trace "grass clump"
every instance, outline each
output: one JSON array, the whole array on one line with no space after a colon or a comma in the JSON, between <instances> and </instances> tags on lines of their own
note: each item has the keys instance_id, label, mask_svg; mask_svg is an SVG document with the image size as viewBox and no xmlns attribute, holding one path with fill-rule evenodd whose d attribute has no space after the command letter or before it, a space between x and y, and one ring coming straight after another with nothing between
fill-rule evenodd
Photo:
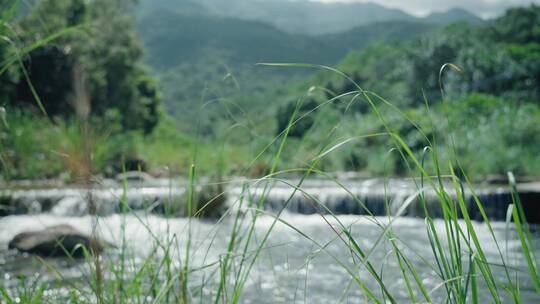
<instances>
[{"instance_id":1,"label":"grass clump","mask_svg":"<svg viewBox=\"0 0 540 304\"><path fill-rule=\"evenodd\" d=\"M176 223L131 211L126 204L118 218L122 223L119 250L97 258L88 255L85 279L91 283L78 282L67 284L68 298L72 303L125 303L130 302L153 303L241 303L249 293L259 265L270 262L267 276L276 276L274 263L279 255L270 239L278 227L287 227L287 232L310 244L312 251L305 256L307 265L325 256L325 262L335 266L349 281L345 294L356 291L367 303L397 303L405 301L416 303L478 303L482 301L524 303L532 296L530 291L524 297L525 286L533 285L539 298L538 263L531 226L527 224L512 175L509 187L513 188L512 221L508 221L508 230L519 238L519 256L525 257L526 266L515 266L505 250L494 224L490 222L468 176L462 167L453 126L460 125L461 116L446 115L446 124L438 127L445 130L430 137L421 124L383 99L364 90L353 81L358 102L367 102L381 122L383 131L345 138L336 137L334 133L342 127L339 123L324 131L309 162L304 166L280 170L280 161L287 149L294 149L289 140L289 132L296 123L340 99L334 99L309 113L300 113L301 102L294 110L285 129L250 164L265 156L270 158L268 174L255 180L245 180L243 190L220 219L200 231L201 221L191 217ZM406 199L400 208L384 217L371 216L369 210L357 219L369 222L373 229L368 242L362 238L367 235L353 233L354 225L331 213L319 199L302 188L308 176L318 175L347 191L346 187L320 167L322 163L358 139L385 137L408 174L416 177L418 192ZM319 236L303 230L307 228L288 219L285 211L296 193L305 196L322 210L318 215L333 237L329 240L321 240ZM424 248L428 246L431 256L423 256L410 244L412 240L403 238L398 222L415 199L423 207L425 222ZM402 116L426 143L425 154L418 156L387 114L390 110ZM293 191L277 212L267 212L264 207L272 182L283 183ZM144 254L137 254L127 241L128 227L134 222L143 227L152 244ZM36 297L44 301L55 301L40 293L41 288L28 287L18 291L1 289L7 302L24 299L27 304ZM435 190L442 212L442 219L435 219L424 198L426 189ZM464 191L470 191L484 221L482 225L471 221ZM193 165L189 173L188 193L192 193L198 179ZM464 102L469 104L481 103L475 111L481 111L483 104L497 101L477 97ZM185 204L189 215L194 215L192 195L188 194ZM288 181L285 176L293 171L302 176L295 182ZM216 256L210 253L220 242L225 250ZM426 282L426 268L432 272L436 282ZM328 70L348 78L345 74L325 66L308 66ZM251 194L257 186L263 194L254 200ZM393 276L386 275L385 269L394 269ZM366 208L362 201L356 200L361 207ZM399 277L399 288L393 283ZM307 269L305 283L310 279ZM45 285L44 290L54 285Z\"/></svg>"}]
</instances>

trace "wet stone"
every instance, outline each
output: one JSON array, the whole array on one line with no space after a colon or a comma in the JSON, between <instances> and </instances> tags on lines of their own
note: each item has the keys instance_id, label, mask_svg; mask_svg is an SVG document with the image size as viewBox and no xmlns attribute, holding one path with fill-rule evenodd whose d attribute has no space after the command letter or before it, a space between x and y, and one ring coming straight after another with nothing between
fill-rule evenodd
<instances>
[{"instance_id":1,"label":"wet stone","mask_svg":"<svg viewBox=\"0 0 540 304\"><path fill-rule=\"evenodd\" d=\"M72 257L79 258L84 256L84 249L89 253L92 251L98 253L111 246L98 238L82 233L72 226L63 224L63 225L50 226L41 230L23 232L16 235L9 243L9 249L15 249L21 252L39 255L45 257Z\"/></svg>"}]
</instances>

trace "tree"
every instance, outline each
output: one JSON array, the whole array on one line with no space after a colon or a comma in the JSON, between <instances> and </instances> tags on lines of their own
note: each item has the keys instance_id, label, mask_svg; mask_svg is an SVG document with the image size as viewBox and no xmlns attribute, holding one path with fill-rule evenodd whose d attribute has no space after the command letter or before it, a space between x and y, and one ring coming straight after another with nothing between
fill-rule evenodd
<instances>
[{"instance_id":1,"label":"tree","mask_svg":"<svg viewBox=\"0 0 540 304\"><path fill-rule=\"evenodd\" d=\"M501 17L495 20L488 30L494 40L501 41L508 43L528 44L529 43L540 43L540 6L536 5L532 5L529 7L511 8Z\"/></svg>"},{"instance_id":2,"label":"tree","mask_svg":"<svg viewBox=\"0 0 540 304\"><path fill-rule=\"evenodd\" d=\"M150 133L157 123L159 114L160 95L156 85L140 62L142 54L142 48L136 36L131 18L117 12L125 12L132 1L106 0L85 1L81 0L44 0L18 23L22 46L28 45L52 33L71 27L78 27L77 31L63 35L51 43L33 51L22 59L24 68L28 74L30 83L21 74L11 83L17 88L9 93L9 102L14 106L31 107L37 104L32 89L32 85L49 115L54 116L69 117L74 115L77 104L81 102L80 95L75 92L74 83L78 76L84 78L83 89L89 100L90 115L97 117L115 117L125 130L142 130L146 133ZM0 90L7 90L9 84L2 82Z\"/></svg>"},{"instance_id":3,"label":"tree","mask_svg":"<svg viewBox=\"0 0 540 304\"><path fill-rule=\"evenodd\" d=\"M449 77L449 92L454 90L460 93L473 92L480 92L506 96L524 100L538 100L540 95L540 7L534 5L528 8L517 8L508 10L504 15L486 26L477 30L472 34L475 38L460 48L454 62L463 69L463 74L458 77Z\"/></svg>"}]
</instances>

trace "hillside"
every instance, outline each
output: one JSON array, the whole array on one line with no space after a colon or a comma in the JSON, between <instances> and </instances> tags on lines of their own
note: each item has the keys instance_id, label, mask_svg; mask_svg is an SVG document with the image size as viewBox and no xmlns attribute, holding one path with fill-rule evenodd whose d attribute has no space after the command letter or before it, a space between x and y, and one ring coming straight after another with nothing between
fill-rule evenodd
<instances>
[{"instance_id":1,"label":"hillside","mask_svg":"<svg viewBox=\"0 0 540 304\"><path fill-rule=\"evenodd\" d=\"M169 113L183 121L185 117L193 117L193 111L197 111L198 102L205 93L207 99L218 98L243 92L259 91L282 84L292 78L307 75L303 73L290 74L285 71L271 71L254 65L259 62L290 62L303 61L329 63L339 59L344 52L317 39L305 36L288 34L264 23L205 15L196 15L160 10L156 10L139 19L138 28L146 50L146 61L158 76L163 93L165 106ZM193 127L189 122L186 127Z\"/></svg>"},{"instance_id":2,"label":"hillside","mask_svg":"<svg viewBox=\"0 0 540 304\"><path fill-rule=\"evenodd\" d=\"M342 33L314 36L287 33L261 22L219 17L214 15L197 14L166 10L154 10L146 13L138 18L138 30L146 50L145 60L152 68L158 77L163 92L166 109L175 117L192 117L195 103L201 99L204 92L207 99L257 92L276 87L305 76L313 71L273 69L256 66L259 62L302 62L332 65L336 63L351 50L361 48L374 41L388 41L408 39L437 27L423 22L383 22L356 28ZM184 127L191 127L191 123Z\"/></svg>"}]
</instances>

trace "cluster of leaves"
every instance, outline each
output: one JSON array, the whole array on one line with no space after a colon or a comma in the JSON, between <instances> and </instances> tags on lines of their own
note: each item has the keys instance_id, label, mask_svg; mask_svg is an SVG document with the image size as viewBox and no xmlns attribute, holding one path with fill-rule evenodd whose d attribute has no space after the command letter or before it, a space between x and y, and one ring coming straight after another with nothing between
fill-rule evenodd
<instances>
[{"instance_id":1,"label":"cluster of leaves","mask_svg":"<svg viewBox=\"0 0 540 304\"><path fill-rule=\"evenodd\" d=\"M103 123L119 122L122 130L142 130L148 134L158 122L160 95L154 82L140 62L142 48L137 39L131 19L127 16L117 13L128 9L131 4L129 0L106 1L102 0L86 1L80 0L38 1L37 6L12 24L12 44L3 45L0 55L3 62L36 42L65 31L51 42L18 57L19 64L3 72L0 79L0 94L3 103L13 107L32 108L38 106L49 115L55 117L87 119L89 115L104 118ZM66 32L68 28L75 30Z\"/></svg>"}]
</instances>

